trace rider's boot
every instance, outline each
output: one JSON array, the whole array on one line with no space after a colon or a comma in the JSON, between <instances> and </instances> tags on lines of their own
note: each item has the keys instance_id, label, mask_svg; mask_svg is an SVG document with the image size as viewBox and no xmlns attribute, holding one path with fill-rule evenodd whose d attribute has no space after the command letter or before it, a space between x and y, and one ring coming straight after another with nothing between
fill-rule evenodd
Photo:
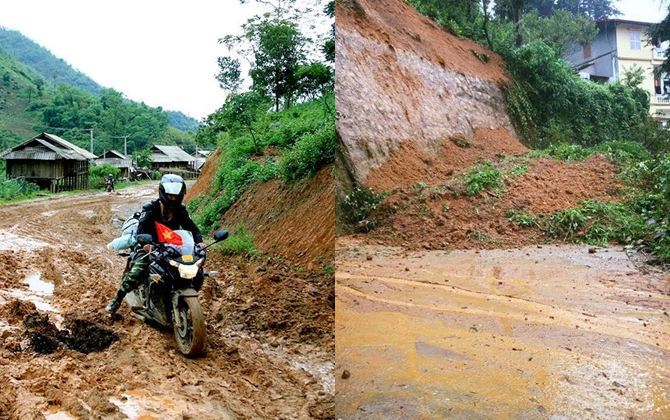
<instances>
[{"instance_id":1,"label":"rider's boot","mask_svg":"<svg viewBox=\"0 0 670 420\"><path fill-rule=\"evenodd\" d=\"M115 296L106 307L106 311L113 313L117 311L119 308L126 294L127 293L120 290L118 290Z\"/></svg>"}]
</instances>

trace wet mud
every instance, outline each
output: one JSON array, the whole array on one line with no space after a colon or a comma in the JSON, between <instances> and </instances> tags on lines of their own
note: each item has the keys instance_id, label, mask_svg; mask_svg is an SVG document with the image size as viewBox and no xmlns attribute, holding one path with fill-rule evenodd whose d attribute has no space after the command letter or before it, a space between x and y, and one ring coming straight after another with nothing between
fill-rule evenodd
<instances>
[{"instance_id":1,"label":"wet mud","mask_svg":"<svg viewBox=\"0 0 670 420\"><path fill-rule=\"evenodd\" d=\"M504 250L411 252L398 248L368 245L344 236L337 243L336 302L336 417L343 419L633 419L670 419L670 287L668 274L637 265L622 248L591 248L577 245L539 246Z\"/></svg>"},{"instance_id":2,"label":"wet mud","mask_svg":"<svg viewBox=\"0 0 670 420\"><path fill-rule=\"evenodd\" d=\"M334 351L332 296L333 274L298 269L283 261L245 260L218 252L215 245L208 253L206 269L220 272L218 276L207 278L198 296L206 321L207 336L204 355L196 360L182 357L171 332L145 324L134 316L125 302L113 318L104 309L118 287L126 261L105 246L120 234L121 223L157 194L154 184L139 185L112 193L86 193L44 198L0 206L0 403L0 420L29 419L134 419L333 419L334 399L333 357Z\"/></svg>"}]
</instances>

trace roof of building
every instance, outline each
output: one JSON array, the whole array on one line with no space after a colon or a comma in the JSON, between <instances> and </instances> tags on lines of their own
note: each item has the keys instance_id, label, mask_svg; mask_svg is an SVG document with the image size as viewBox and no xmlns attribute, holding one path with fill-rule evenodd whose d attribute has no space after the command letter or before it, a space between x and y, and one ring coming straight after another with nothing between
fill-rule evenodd
<instances>
[{"instance_id":1,"label":"roof of building","mask_svg":"<svg viewBox=\"0 0 670 420\"><path fill-rule=\"evenodd\" d=\"M196 159L187 153L182 149L178 146L170 146L154 145L151 150L152 150L152 155L150 159L153 162L159 163L168 162L192 162Z\"/></svg>"},{"instance_id":2,"label":"roof of building","mask_svg":"<svg viewBox=\"0 0 670 420\"><path fill-rule=\"evenodd\" d=\"M95 155L55 135L47 133L42 133L37 136L0 154L0 158L6 159L37 160L55 160L59 159L72 160L83 160L96 159Z\"/></svg>"},{"instance_id":3,"label":"roof of building","mask_svg":"<svg viewBox=\"0 0 670 420\"><path fill-rule=\"evenodd\" d=\"M113 158L122 159L126 159L130 158L121 153L115 150L105 150L102 155L98 156L97 160L98 159L109 159Z\"/></svg>"},{"instance_id":4,"label":"roof of building","mask_svg":"<svg viewBox=\"0 0 670 420\"><path fill-rule=\"evenodd\" d=\"M593 22L597 24L604 23L624 24L628 24L644 26L650 26L654 23L635 21L631 20L619 19L600 19L598 20L594 20Z\"/></svg>"}]
</instances>

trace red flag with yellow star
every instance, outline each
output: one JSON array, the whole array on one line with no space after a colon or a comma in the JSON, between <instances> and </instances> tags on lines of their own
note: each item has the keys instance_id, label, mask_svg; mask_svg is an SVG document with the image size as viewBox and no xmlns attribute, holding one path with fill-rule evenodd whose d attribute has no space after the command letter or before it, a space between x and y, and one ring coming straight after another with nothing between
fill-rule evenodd
<instances>
[{"instance_id":1,"label":"red flag with yellow star","mask_svg":"<svg viewBox=\"0 0 670 420\"><path fill-rule=\"evenodd\" d=\"M166 243L179 246L183 245L183 240L181 236L166 226L160 223L156 222L156 227L159 243Z\"/></svg>"}]
</instances>

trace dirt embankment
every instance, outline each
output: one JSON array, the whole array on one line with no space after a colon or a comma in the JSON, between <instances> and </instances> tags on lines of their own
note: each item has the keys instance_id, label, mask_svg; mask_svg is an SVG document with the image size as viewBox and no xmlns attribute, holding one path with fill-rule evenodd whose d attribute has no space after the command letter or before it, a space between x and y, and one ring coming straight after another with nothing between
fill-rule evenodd
<instances>
[{"instance_id":1,"label":"dirt embankment","mask_svg":"<svg viewBox=\"0 0 670 420\"><path fill-rule=\"evenodd\" d=\"M352 182L365 185L371 173L393 158L392 154L408 143L419 150L437 155L443 144L454 136L473 137L478 129L500 129L512 137L516 136L505 110L505 102L499 85L507 79L501 69L501 58L473 42L459 39L448 34L400 0L386 0L371 2L367 0L351 0L336 3L336 69L337 73L336 96L338 143L336 181L339 195L346 194Z\"/></svg>"},{"instance_id":2,"label":"dirt embankment","mask_svg":"<svg viewBox=\"0 0 670 420\"><path fill-rule=\"evenodd\" d=\"M246 231L252 234L257 250L261 253L309 271L330 271L333 267L335 230L333 164L322 169L313 177L288 184L275 180L262 184L255 184L241 195L231 208L222 215L221 225L232 232L242 223ZM192 198L204 191L211 190L220 159L218 151L209 158L199 179L187 194L186 201Z\"/></svg>"},{"instance_id":3,"label":"dirt embankment","mask_svg":"<svg viewBox=\"0 0 670 420\"><path fill-rule=\"evenodd\" d=\"M469 40L458 39L444 31L402 1L383 0L381 4L351 0L338 3L337 15L338 93L338 165L336 182L339 196L346 194L349 182L391 194L370 217L371 223L358 230L374 243L430 249L486 248L523 246L547 241L538 227L525 229L510 221L509 216L514 212L541 216L576 206L585 199L616 200L621 187L615 166L602 156L569 163L547 159L533 160L524 156L530 151L520 142L511 126L500 85L506 82L501 58ZM468 172L485 162L504 173L504 187L486 189L470 197L464 193ZM339 220L338 234L345 235L356 231Z\"/></svg>"}]
</instances>

